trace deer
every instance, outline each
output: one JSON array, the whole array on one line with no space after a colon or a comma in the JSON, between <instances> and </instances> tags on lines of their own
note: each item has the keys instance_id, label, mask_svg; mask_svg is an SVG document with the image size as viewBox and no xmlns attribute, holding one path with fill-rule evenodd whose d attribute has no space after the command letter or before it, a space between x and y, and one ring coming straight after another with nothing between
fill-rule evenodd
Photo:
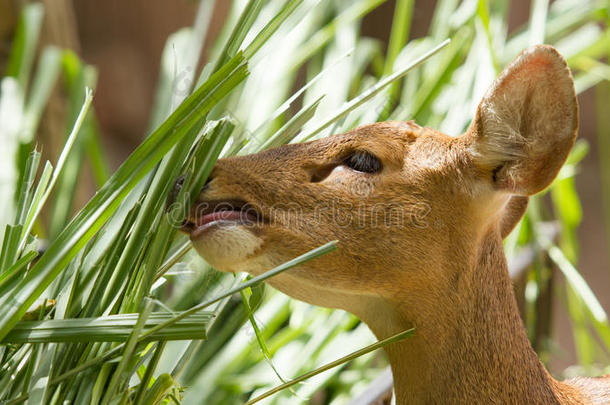
<instances>
[{"instance_id":1,"label":"deer","mask_svg":"<svg viewBox=\"0 0 610 405\"><path fill-rule=\"evenodd\" d=\"M394 379L396 404L610 404L610 376L556 381L544 367L529 342L519 314L503 248L503 241L525 213L529 197L545 189L556 177L574 143L578 127L578 108L572 75L563 57L550 45L538 45L527 49L503 70L484 95L466 132L454 137L412 122L387 121L364 125L350 131L309 142L290 144L249 155L218 159L182 226L197 253L218 271L259 274L331 240L338 240L338 249L268 280L269 284L292 297L319 306L342 309L357 315L380 340L414 326L415 336L385 347Z\"/></svg>"}]
</instances>

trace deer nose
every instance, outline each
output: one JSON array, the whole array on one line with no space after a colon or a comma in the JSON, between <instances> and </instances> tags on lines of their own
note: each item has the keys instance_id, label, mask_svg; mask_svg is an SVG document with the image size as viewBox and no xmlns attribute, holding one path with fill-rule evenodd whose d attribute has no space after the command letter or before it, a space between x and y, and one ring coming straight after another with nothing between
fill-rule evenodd
<instances>
[{"instance_id":1,"label":"deer nose","mask_svg":"<svg viewBox=\"0 0 610 405\"><path fill-rule=\"evenodd\" d=\"M171 206L172 204L176 202L177 197L183 186L185 181L185 175L180 175L175 181L168 195L167 202L167 207ZM207 190L212 179L212 174L206 180L206 181L200 192L203 192Z\"/></svg>"},{"instance_id":2,"label":"deer nose","mask_svg":"<svg viewBox=\"0 0 610 405\"><path fill-rule=\"evenodd\" d=\"M210 174L206 180L206 181L201 190L200 191L201 193L206 191L209 187L210 184L212 180L212 174Z\"/></svg>"}]
</instances>

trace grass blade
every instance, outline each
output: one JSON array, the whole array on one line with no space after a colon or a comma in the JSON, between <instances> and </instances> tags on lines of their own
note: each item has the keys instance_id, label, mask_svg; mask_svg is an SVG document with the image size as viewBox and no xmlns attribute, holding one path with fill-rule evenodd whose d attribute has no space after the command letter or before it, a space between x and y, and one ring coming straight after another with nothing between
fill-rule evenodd
<instances>
[{"instance_id":1,"label":"grass blade","mask_svg":"<svg viewBox=\"0 0 610 405\"><path fill-rule=\"evenodd\" d=\"M231 57L237 53L250 29L254 23L261 9L263 1L261 0L249 0L248 3L242 12L235 26L223 48L217 60L213 71L215 71L227 61ZM245 57L247 60L251 56L252 50L245 53Z\"/></svg>"},{"instance_id":2,"label":"grass blade","mask_svg":"<svg viewBox=\"0 0 610 405\"><path fill-rule=\"evenodd\" d=\"M325 365L309 372L299 376L292 380L284 384L278 386L247 402L246 405L250 405L260 401L282 390L293 386L323 372L346 363L356 358L385 346L405 339L411 336L415 333L415 329L412 328L382 340Z\"/></svg>"},{"instance_id":3,"label":"grass blade","mask_svg":"<svg viewBox=\"0 0 610 405\"><path fill-rule=\"evenodd\" d=\"M142 311L140 312L136 323L127 341L124 345L122 355L118 365L114 371L107 387L106 386L105 394L101 402L101 405L106 405L110 404L119 385L124 384L128 377L127 371L132 355L136 348L138 341L138 337L141 333L152 310L153 304L151 300L147 300Z\"/></svg>"},{"instance_id":4,"label":"grass blade","mask_svg":"<svg viewBox=\"0 0 610 405\"><path fill-rule=\"evenodd\" d=\"M129 314L111 315L93 318L58 319L37 321L20 321L5 337L1 344L16 343L42 343L65 342L125 342L137 324L138 314ZM166 328L150 335L145 341L194 339L206 339L205 331L207 323L212 317L211 313L200 312L188 318L178 321L171 327ZM143 325L142 331L146 332L152 328L172 318L172 314L161 312L152 312Z\"/></svg>"}]
</instances>

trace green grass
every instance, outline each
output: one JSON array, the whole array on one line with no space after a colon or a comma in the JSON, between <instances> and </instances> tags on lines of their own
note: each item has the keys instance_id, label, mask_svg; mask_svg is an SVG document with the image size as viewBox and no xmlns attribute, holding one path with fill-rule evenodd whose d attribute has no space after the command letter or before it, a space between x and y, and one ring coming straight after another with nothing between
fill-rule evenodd
<instances>
[{"instance_id":1,"label":"green grass","mask_svg":"<svg viewBox=\"0 0 610 405\"><path fill-rule=\"evenodd\" d=\"M345 404L385 367L385 359L369 351L379 346L368 329L350 314L303 304L265 287L260 281L333 249L333 242L253 279L217 273L197 256L175 226L181 207L189 205L219 157L254 152L286 143L315 139L382 119L410 119L459 135L468 125L484 90L502 67L528 45L540 42L552 43L569 59L579 93L598 84L605 92L610 69L604 61L610 45L607 2L582 0L532 1L529 23L510 36L505 35L509 1L439 0L427 36L410 40L414 1L397 0L388 47L359 33L361 19L384 1L236 0L198 75L194 70L209 26L211 2L202 1L193 24L171 35L163 54L149 134L117 170L110 174L88 88L95 89L97 73L70 51L47 46L35 58L44 10L37 2L23 8L0 93L0 129L3 141L3 200L0 211L0 402L19 403L161 404L239 404L261 398L260 403L301 403L315 396L317 403ZM549 192L534 199L524 221L507 241L507 253L516 256L524 245L534 246L539 258L528 272L526 323L529 333L544 361L553 355L547 336L539 336L540 308L551 272L563 272L568 283L555 288L571 318L576 349L583 373L593 373L610 359L610 329L606 313L578 271L578 228L582 214L575 186L578 165L588 150L580 140ZM70 102L67 115L66 145L55 163L42 162L36 136L51 90L61 78ZM81 168L90 167L99 190L85 206L75 208L73 198ZM547 239L541 225L556 218L563 227L556 242ZM165 207L174 180L182 174L186 178L175 205ZM187 91L178 91L184 72L193 84ZM598 123L600 136L609 132L603 116ZM39 258L37 252L41 239L49 245ZM600 89L600 112L606 98Z\"/></svg>"}]
</instances>

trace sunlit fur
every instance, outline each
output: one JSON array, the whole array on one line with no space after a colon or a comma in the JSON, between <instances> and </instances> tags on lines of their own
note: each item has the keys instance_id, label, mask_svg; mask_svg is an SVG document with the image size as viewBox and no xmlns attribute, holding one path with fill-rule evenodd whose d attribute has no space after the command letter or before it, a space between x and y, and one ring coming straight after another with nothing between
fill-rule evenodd
<instances>
[{"instance_id":1,"label":"sunlit fur","mask_svg":"<svg viewBox=\"0 0 610 405\"><path fill-rule=\"evenodd\" d=\"M485 96L467 133L454 138L410 122L376 123L311 143L288 145L254 155L221 159L199 200L244 199L266 217L268 222L249 227L213 228L194 241L197 251L219 270L259 273L334 239L338 240L338 250L271 279L269 283L291 296L318 305L349 310L361 318L380 339L414 326L416 336L386 348L392 367L398 404L503 404L610 403L609 378L573 380L562 383L553 379L541 364L530 345L518 313L501 241L521 218L527 204L527 197L550 185L573 145L577 127L577 108L572 78L564 60L552 47L540 46L527 50L501 74ZM380 173L360 173L340 165L352 150L365 150L380 158L383 167Z\"/></svg>"}]
</instances>

